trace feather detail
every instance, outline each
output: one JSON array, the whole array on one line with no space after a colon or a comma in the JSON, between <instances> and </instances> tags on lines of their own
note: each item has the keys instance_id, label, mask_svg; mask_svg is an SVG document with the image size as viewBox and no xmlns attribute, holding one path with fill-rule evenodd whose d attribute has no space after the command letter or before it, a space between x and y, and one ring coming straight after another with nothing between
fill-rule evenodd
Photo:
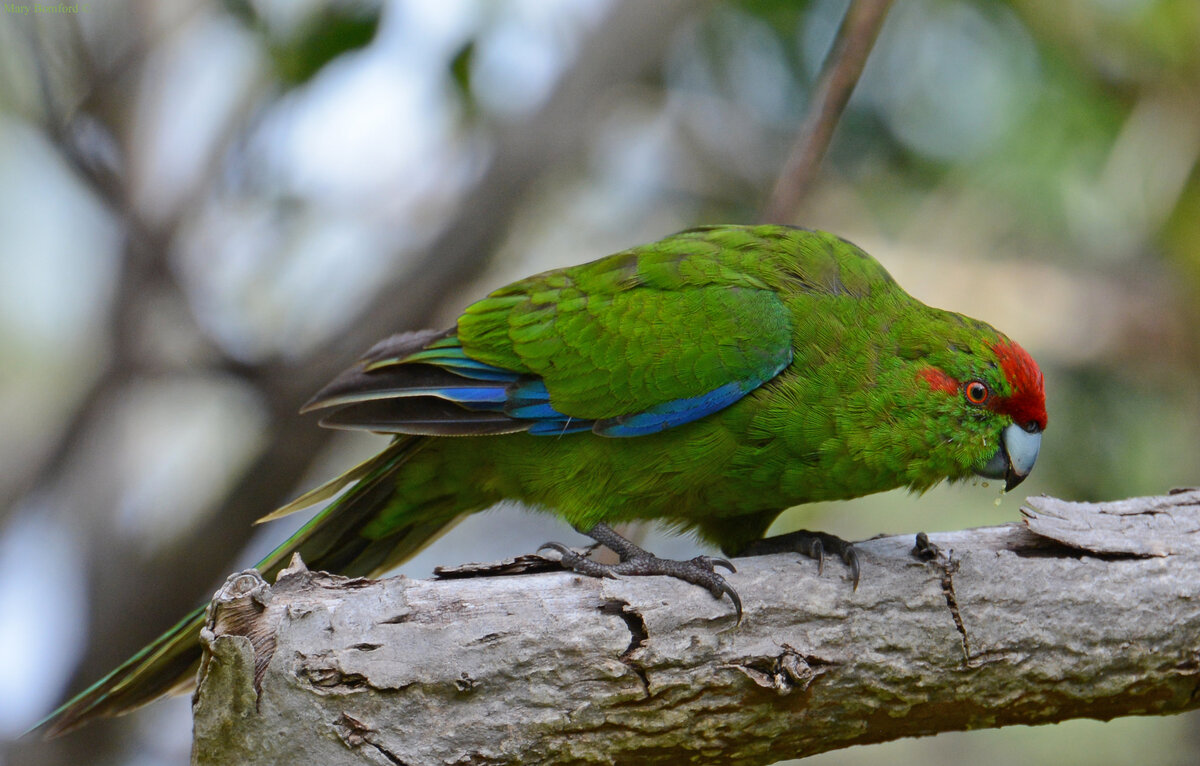
<instances>
[{"instance_id":1,"label":"feather detail","mask_svg":"<svg viewBox=\"0 0 1200 766\"><path fill-rule=\"evenodd\" d=\"M372 470L376 459L374 455L348 471L302 495L294 500L257 520L256 525L279 519L303 509L332 498L348 485L359 480Z\"/></svg>"},{"instance_id":2,"label":"feather detail","mask_svg":"<svg viewBox=\"0 0 1200 766\"><path fill-rule=\"evenodd\" d=\"M673 400L652 407L640 413L597 421L591 430L602 436L628 437L646 435L687 423L726 408L781 372L791 361L790 350L785 362L760 378L731 382L700 396Z\"/></svg>"},{"instance_id":3,"label":"feather detail","mask_svg":"<svg viewBox=\"0 0 1200 766\"><path fill-rule=\"evenodd\" d=\"M533 435L557 436L589 430L606 437L634 437L657 432L693 421L727 407L772 378L792 361L791 349L785 347L782 361L759 374L725 383L697 396L673 398L630 413L602 419L575 417L556 408L545 380L528 373L505 369L470 358L452 333L427 332L397 335L371 348L360 363L337 377L304 406L303 411L325 410L321 423L327 427L399 434L443 436L490 435L526 431ZM330 496L338 490L329 487Z\"/></svg>"}]
</instances>

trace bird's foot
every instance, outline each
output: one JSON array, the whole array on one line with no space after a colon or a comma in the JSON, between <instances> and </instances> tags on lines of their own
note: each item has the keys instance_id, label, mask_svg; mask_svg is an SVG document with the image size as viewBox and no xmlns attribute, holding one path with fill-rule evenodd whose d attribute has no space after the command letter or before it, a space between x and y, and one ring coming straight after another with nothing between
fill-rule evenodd
<instances>
[{"instance_id":1,"label":"bird's foot","mask_svg":"<svg viewBox=\"0 0 1200 766\"><path fill-rule=\"evenodd\" d=\"M549 549L559 552L562 566L587 576L615 578L620 575L633 576L667 576L703 587L719 600L724 594L729 596L735 608L738 624L742 617L742 602L736 591L715 568L722 567L731 572L737 571L727 559L702 555L688 560L662 559L646 551L602 523L584 532L619 555L617 564L604 564L580 555L561 543L551 542L540 546L539 551Z\"/></svg>"},{"instance_id":2,"label":"bird's foot","mask_svg":"<svg viewBox=\"0 0 1200 766\"><path fill-rule=\"evenodd\" d=\"M750 544L740 555L750 556L789 552L797 552L816 560L818 564L818 575L823 574L825 555L830 554L838 557L849 567L852 577L853 587L856 591L860 580L860 561L853 543L831 534L802 530L758 540Z\"/></svg>"}]
</instances>

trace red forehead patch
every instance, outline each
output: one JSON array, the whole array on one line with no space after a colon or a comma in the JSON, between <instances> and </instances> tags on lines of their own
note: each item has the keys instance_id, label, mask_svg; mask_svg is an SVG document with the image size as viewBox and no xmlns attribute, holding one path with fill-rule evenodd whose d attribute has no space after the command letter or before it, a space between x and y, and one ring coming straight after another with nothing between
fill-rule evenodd
<instances>
[{"instance_id":1,"label":"red forehead patch","mask_svg":"<svg viewBox=\"0 0 1200 766\"><path fill-rule=\"evenodd\" d=\"M1011 395L997 399L994 409L1009 415L1015 423L1022 425L1031 421L1036 423L1040 429L1045 429L1047 420L1042 372L1030 355L1016 342L1006 340L998 343L992 347L1011 390Z\"/></svg>"}]
</instances>

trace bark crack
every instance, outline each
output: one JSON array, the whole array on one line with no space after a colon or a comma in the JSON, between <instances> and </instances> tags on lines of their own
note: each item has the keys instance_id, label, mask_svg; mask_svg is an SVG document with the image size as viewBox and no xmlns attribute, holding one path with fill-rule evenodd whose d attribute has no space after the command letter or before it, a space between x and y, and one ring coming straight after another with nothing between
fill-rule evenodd
<instances>
[{"instance_id":1,"label":"bark crack","mask_svg":"<svg viewBox=\"0 0 1200 766\"><path fill-rule=\"evenodd\" d=\"M953 550L946 552L930 541L925 532L917 535L913 552L918 558L934 564L940 570L940 583L944 598L960 638L964 664L970 667L971 663L970 641L962 617L954 585L953 577L959 568L959 562L953 558Z\"/></svg>"},{"instance_id":2,"label":"bark crack","mask_svg":"<svg viewBox=\"0 0 1200 766\"><path fill-rule=\"evenodd\" d=\"M621 656L623 658L627 657L645 644L649 637L644 619L641 614L626 601L619 599L608 599L599 608L602 613L618 616L626 623L631 635L631 641Z\"/></svg>"},{"instance_id":3,"label":"bark crack","mask_svg":"<svg viewBox=\"0 0 1200 766\"><path fill-rule=\"evenodd\" d=\"M651 696L649 679L645 667L633 656L636 651L645 645L649 638L645 621L641 614L626 601L618 599L608 599L599 608L602 613L618 616L624 621L631 635L630 643L624 651L617 658L633 671L641 683L646 699Z\"/></svg>"},{"instance_id":4,"label":"bark crack","mask_svg":"<svg viewBox=\"0 0 1200 766\"><path fill-rule=\"evenodd\" d=\"M375 741L370 735L375 733L372 727L343 711L337 727L342 739L349 748L358 749L365 745L371 747L390 763L394 766L409 766L409 764L392 751Z\"/></svg>"},{"instance_id":5,"label":"bark crack","mask_svg":"<svg viewBox=\"0 0 1200 766\"><path fill-rule=\"evenodd\" d=\"M408 766L408 764L389 750L378 743L371 740L364 740L366 744L372 747L392 764L395 766Z\"/></svg>"}]
</instances>

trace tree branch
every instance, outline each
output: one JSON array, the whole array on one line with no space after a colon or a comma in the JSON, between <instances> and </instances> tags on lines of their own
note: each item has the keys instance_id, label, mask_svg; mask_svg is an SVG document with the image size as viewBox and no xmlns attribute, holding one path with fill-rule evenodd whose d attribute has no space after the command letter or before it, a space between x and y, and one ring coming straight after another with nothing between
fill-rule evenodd
<instances>
[{"instance_id":1,"label":"tree branch","mask_svg":"<svg viewBox=\"0 0 1200 766\"><path fill-rule=\"evenodd\" d=\"M331 764L683 763L762 764L853 745L952 730L1183 711L1200 706L1200 598L1200 489L1096 505L1030 497L1024 523L933 535L932 544L915 548L911 537L888 537L859 544L865 572L860 589L851 591L848 572L833 564L818 578L811 562L788 554L739 560L731 580L746 601L745 621L735 628L730 605L668 578L593 579L565 573L449 580L351 580L292 567L269 587L252 571L232 577L217 597L205 638L209 648L195 703L194 764L308 762Z\"/></svg>"},{"instance_id":2,"label":"tree branch","mask_svg":"<svg viewBox=\"0 0 1200 766\"><path fill-rule=\"evenodd\" d=\"M832 138L833 132L861 74L891 5L891 0L852 0L825 61L813 92L807 115L767 202L761 220L766 223L789 223L793 221L802 200L815 179L822 159Z\"/></svg>"}]
</instances>

